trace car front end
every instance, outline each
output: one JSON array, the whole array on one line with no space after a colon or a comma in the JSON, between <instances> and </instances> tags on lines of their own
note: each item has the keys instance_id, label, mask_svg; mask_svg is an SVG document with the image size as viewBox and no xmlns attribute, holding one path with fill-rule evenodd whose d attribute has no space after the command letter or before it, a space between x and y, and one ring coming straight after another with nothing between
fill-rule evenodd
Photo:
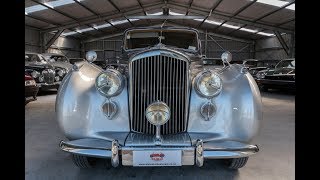
<instances>
[{"instance_id":1,"label":"car front end","mask_svg":"<svg viewBox=\"0 0 320 180\"><path fill-rule=\"evenodd\" d=\"M259 90L252 76L239 65L231 65L227 63L228 56L221 57L228 65L218 69L210 69L197 65L197 58L199 62L201 58L198 52L200 46L196 41L195 46L189 47L188 52L167 46L160 43L155 46L128 53L127 70L123 71L116 69L102 69L91 62L91 57L96 57L95 53L87 55L88 62L72 69L64 79L58 93L56 101L56 110L58 122L68 141L61 141L60 146L62 150L72 154L79 167L85 166L79 159L90 157L110 159L111 164L115 167L120 165L129 166L173 166L192 165L203 166L204 160L213 159L225 159L229 160L240 159L233 168L242 167L248 156L252 155L259 151L258 146L249 143L258 131L261 118L261 99ZM185 32L194 35L198 35L192 30L171 29L166 32ZM126 38L141 37L133 33L128 36L129 31L125 34ZM144 29L143 33L149 36L153 35Z\"/></svg>"}]
</instances>

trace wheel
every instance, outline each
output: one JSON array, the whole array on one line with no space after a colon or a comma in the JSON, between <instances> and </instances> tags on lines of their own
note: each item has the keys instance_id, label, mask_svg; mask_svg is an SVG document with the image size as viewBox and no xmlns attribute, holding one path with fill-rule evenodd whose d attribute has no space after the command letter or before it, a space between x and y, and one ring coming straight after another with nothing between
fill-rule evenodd
<instances>
[{"instance_id":1,"label":"wheel","mask_svg":"<svg viewBox=\"0 0 320 180\"><path fill-rule=\"evenodd\" d=\"M233 169L237 169L241 168L245 166L248 160L248 157L244 157L240 158L230 159L228 161L228 168Z\"/></svg>"},{"instance_id":2,"label":"wheel","mask_svg":"<svg viewBox=\"0 0 320 180\"><path fill-rule=\"evenodd\" d=\"M80 168L91 168L95 163L96 159L89 157L83 156L72 154L72 159L75 165L79 167Z\"/></svg>"}]
</instances>

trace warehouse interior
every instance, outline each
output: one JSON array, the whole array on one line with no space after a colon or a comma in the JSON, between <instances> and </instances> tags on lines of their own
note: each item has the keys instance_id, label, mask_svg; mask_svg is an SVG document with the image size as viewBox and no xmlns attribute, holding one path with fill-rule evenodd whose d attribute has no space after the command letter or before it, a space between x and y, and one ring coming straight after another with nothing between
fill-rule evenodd
<instances>
[{"instance_id":1,"label":"warehouse interior","mask_svg":"<svg viewBox=\"0 0 320 180\"><path fill-rule=\"evenodd\" d=\"M248 59L254 59L272 62L295 57L295 0L147 0L25 0L25 51L35 53L58 53L70 58L85 58L87 52L93 50L97 53L97 61L104 61L109 62L122 56L123 33L127 28L168 26L193 28L198 31L201 42L201 53L208 58L220 58L223 52L228 51L232 53L232 60L237 61ZM45 178L62 179L99 179L107 177L114 178L164 178L187 177L194 178L253 179L294 179L294 162L295 94L290 92L276 91L261 92L263 108L263 119L261 131L253 141L260 145L261 151L250 159L247 166L238 171L225 170L219 162L209 162L207 166L202 168L192 167L164 167L145 169L140 168L124 167L120 169L110 169L106 171L102 164L100 168L82 171L73 166L71 162L65 160L69 157L58 149L57 145L61 139L65 139L63 135L59 130L58 125L55 121L54 109L57 90L53 91L43 92L38 95L37 100L26 105L26 146L26 162L25 173L26 179L41 179ZM39 142L35 146L34 141Z\"/></svg>"}]
</instances>

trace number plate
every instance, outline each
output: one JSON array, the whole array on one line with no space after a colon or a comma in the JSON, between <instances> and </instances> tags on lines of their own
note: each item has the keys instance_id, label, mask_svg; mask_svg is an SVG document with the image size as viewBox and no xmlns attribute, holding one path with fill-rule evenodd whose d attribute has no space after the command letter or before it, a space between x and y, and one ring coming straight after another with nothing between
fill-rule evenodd
<instances>
[{"instance_id":1,"label":"number plate","mask_svg":"<svg viewBox=\"0 0 320 180\"><path fill-rule=\"evenodd\" d=\"M181 154L182 154L181 150L158 150L152 151L154 150L150 150L146 151L133 151L133 166L181 166Z\"/></svg>"}]
</instances>

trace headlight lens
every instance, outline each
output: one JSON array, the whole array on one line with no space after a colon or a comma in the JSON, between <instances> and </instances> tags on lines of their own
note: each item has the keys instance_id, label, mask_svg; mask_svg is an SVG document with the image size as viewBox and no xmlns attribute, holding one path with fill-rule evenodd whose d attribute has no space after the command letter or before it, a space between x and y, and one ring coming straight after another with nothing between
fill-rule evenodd
<instances>
[{"instance_id":1,"label":"headlight lens","mask_svg":"<svg viewBox=\"0 0 320 180\"><path fill-rule=\"evenodd\" d=\"M263 72L258 72L256 75L256 76L258 79L262 79L265 78L265 73Z\"/></svg>"},{"instance_id":2,"label":"headlight lens","mask_svg":"<svg viewBox=\"0 0 320 180\"><path fill-rule=\"evenodd\" d=\"M146 117L148 121L152 124L157 126L165 124L170 118L170 109L166 103L158 101L160 102L155 102L149 105L146 110Z\"/></svg>"},{"instance_id":3,"label":"headlight lens","mask_svg":"<svg viewBox=\"0 0 320 180\"><path fill-rule=\"evenodd\" d=\"M65 70L61 69L59 70L58 70L57 74L61 77L65 74Z\"/></svg>"},{"instance_id":4,"label":"headlight lens","mask_svg":"<svg viewBox=\"0 0 320 180\"><path fill-rule=\"evenodd\" d=\"M207 71L200 72L196 77L195 82L195 88L199 95L200 95L207 98L211 98L217 95L221 92L222 88L222 83L221 79L218 74L213 71L209 70L205 70Z\"/></svg>"},{"instance_id":5,"label":"headlight lens","mask_svg":"<svg viewBox=\"0 0 320 180\"><path fill-rule=\"evenodd\" d=\"M96 80L96 87L98 91L102 94L107 97L110 97L115 96L121 93L122 90L124 85L124 81L123 77L117 70L111 69L107 69L107 70L99 75Z\"/></svg>"},{"instance_id":6,"label":"headlight lens","mask_svg":"<svg viewBox=\"0 0 320 180\"><path fill-rule=\"evenodd\" d=\"M31 74L32 77L34 78L38 78L40 75L41 74L37 71L33 71Z\"/></svg>"}]
</instances>

